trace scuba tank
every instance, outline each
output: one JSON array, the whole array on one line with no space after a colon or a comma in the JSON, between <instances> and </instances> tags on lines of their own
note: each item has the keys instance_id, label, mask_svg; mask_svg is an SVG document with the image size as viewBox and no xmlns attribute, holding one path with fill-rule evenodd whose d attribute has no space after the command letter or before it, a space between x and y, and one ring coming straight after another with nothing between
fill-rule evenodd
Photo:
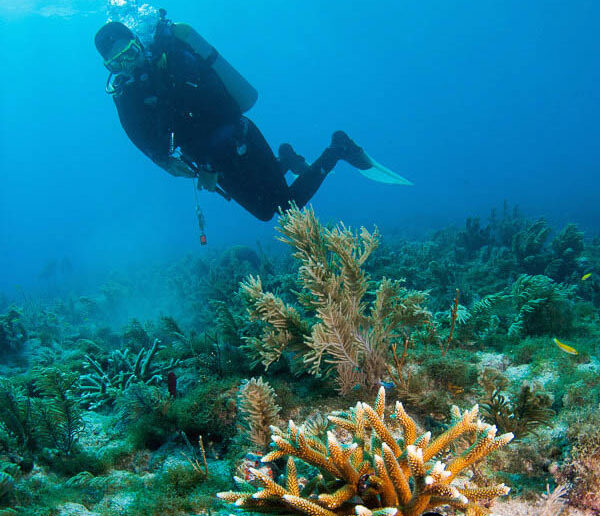
<instances>
[{"instance_id":1,"label":"scuba tank","mask_svg":"<svg viewBox=\"0 0 600 516\"><path fill-rule=\"evenodd\" d=\"M161 18L157 30L162 30L166 25L170 30L172 35L189 45L195 53L204 59L207 64L211 66L222 82L227 91L236 102L243 113L249 110L255 103L258 97L258 92L222 55L188 24L182 23L172 23L165 18L167 12L163 9L159 10Z\"/></svg>"}]
</instances>

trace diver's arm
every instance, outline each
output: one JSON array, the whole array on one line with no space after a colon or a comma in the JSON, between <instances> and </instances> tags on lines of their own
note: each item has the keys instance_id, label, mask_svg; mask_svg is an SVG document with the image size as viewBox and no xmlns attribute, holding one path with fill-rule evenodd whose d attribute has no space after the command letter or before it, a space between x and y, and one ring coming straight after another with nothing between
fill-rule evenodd
<instances>
[{"instance_id":1,"label":"diver's arm","mask_svg":"<svg viewBox=\"0 0 600 516\"><path fill-rule=\"evenodd\" d=\"M154 106L148 105L132 96L123 95L114 99L121 124L132 143L154 162L161 167L167 169L169 164L170 142L170 131L166 112Z\"/></svg>"},{"instance_id":2,"label":"diver's arm","mask_svg":"<svg viewBox=\"0 0 600 516\"><path fill-rule=\"evenodd\" d=\"M170 141L170 133L158 138L142 141L131 138L134 144L157 165L173 176L178 177L183 177L192 178L196 177L195 171L190 168L191 167L178 157L170 153L170 143L165 145L165 141Z\"/></svg>"}]
</instances>

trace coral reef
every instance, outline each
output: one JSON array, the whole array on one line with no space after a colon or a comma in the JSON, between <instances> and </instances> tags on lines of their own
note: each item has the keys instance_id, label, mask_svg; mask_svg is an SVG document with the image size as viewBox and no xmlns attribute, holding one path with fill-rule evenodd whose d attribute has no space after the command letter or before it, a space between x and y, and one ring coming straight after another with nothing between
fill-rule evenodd
<instances>
[{"instance_id":1,"label":"coral reef","mask_svg":"<svg viewBox=\"0 0 600 516\"><path fill-rule=\"evenodd\" d=\"M289 455L285 485L278 484L258 470L254 471L263 488L255 493L243 492L220 492L218 496L243 508L259 512L267 512L277 509L315 516L329 516L354 512L359 515L384 514L390 515L417 516L426 510L442 506L449 506L471 515L483 515L489 512L477 502L507 494L509 489L502 484L494 486L474 487L459 483L457 479L462 472L511 440L513 434L506 434L496 437L496 428L477 420L478 407L462 412L456 407L452 409L454 421L448 430L433 440L430 432L419 433L415 421L405 412L401 403L397 402L392 416L394 423L402 429L402 437L394 437L394 428L385 421L385 391L382 386L379 391L374 406L359 402L347 411L335 413L328 417L332 423L350 433L351 442L341 443L334 432L328 432L326 443L312 436L306 436L304 426L297 427L291 420L286 433L274 426L272 439L275 449L261 459L266 463ZM295 457L317 469L318 473L302 487L299 485L295 461L290 457ZM469 442L445 464L437 459L462 438Z\"/></svg>"},{"instance_id":2,"label":"coral reef","mask_svg":"<svg viewBox=\"0 0 600 516\"><path fill-rule=\"evenodd\" d=\"M49 266L43 296L19 288L0 297L0 513L49 514L230 514L229 498L246 510L337 515L416 514L420 511L454 514L591 514L599 511L600 362L598 357L600 292L600 242L571 225L551 229L543 220L531 221L507 204L488 218L471 216L463 227L446 227L415 241L406 241L403 228L380 241L379 233L320 223L311 209L288 211L279 220L280 239L287 245L268 250L235 247L221 251L210 245L199 254L112 272L95 287L90 281L52 286L56 265ZM515 434L514 444L497 450L489 461L477 460L499 442L494 429ZM381 386L404 405L385 409ZM553 336L579 352L575 356L556 345ZM480 403L479 415L449 407L468 407ZM507 499L490 499L506 491L500 481L513 489ZM305 422L299 426L276 427L288 420ZM374 396L381 391L373 406L358 401Z\"/></svg>"}]
</instances>

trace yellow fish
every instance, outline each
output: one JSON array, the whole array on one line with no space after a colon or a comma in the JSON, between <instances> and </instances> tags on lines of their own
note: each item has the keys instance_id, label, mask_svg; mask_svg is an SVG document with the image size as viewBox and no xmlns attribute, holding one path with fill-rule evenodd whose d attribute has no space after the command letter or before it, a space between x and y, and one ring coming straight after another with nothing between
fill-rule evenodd
<instances>
[{"instance_id":1,"label":"yellow fish","mask_svg":"<svg viewBox=\"0 0 600 516\"><path fill-rule=\"evenodd\" d=\"M592 276L592 273L586 273L586 274L582 276L581 281L585 281Z\"/></svg>"},{"instance_id":2,"label":"yellow fish","mask_svg":"<svg viewBox=\"0 0 600 516\"><path fill-rule=\"evenodd\" d=\"M560 349L569 354L574 355L578 355L578 351L574 348L563 343L556 338L553 338L553 339L555 343Z\"/></svg>"}]
</instances>

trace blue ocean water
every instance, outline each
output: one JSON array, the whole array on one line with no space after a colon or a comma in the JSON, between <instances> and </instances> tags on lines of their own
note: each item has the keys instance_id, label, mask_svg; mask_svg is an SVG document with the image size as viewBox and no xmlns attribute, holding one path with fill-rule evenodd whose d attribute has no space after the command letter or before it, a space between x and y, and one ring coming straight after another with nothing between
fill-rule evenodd
<instances>
[{"instance_id":1,"label":"blue ocean water","mask_svg":"<svg viewBox=\"0 0 600 516\"><path fill-rule=\"evenodd\" d=\"M311 201L322 219L371 226L416 237L452 222L461 224L468 215L486 215L506 199L531 217L544 216L553 224L577 223L588 236L598 234L600 225L598 120L600 116L600 83L598 26L600 3L593 1L409 1L232 1L220 2L166 0L161 4L172 19L190 23L259 89L259 101L249 114L275 149L286 140L310 160L319 155L335 129L344 129L376 158L415 183L412 187L387 186L369 181L348 166L341 163ZM107 74L93 44L94 33L106 20L105 1L68 1L4 0L0 1L0 43L3 67L0 96L0 290L12 293L16 285L34 286L46 263L65 258L85 277L122 265L208 252L199 243L191 181L172 177L154 165L131 144L121 128L111 98L103 92ZM235 204L205 192L201 194L210 248L259 241L271 246L275 222L261 223Z\"/></svg>"}]
</instances>

